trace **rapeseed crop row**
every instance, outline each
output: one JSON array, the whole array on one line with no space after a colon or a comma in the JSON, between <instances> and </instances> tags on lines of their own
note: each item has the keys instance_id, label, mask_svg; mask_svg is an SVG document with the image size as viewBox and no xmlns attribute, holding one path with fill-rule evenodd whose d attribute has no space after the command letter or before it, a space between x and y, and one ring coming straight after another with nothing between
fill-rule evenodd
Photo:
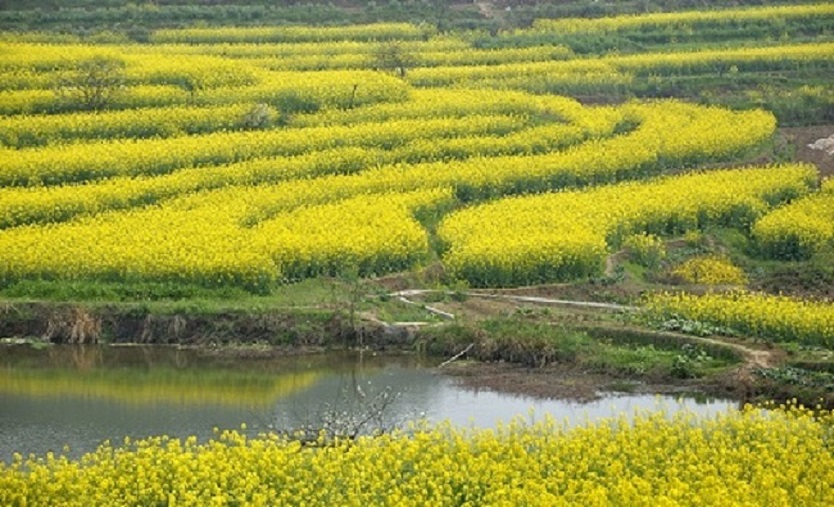
<instances>
[{"instance_id":1,"label":"rapeseed crop row","mask_svg":"<svg viewBox=\"0 0 834 507\"><path fill-rule=\"evenodd\" d=\"M548 194L534 197L514 197L456 212L444 219L438 229L441 239L449 246L443 260L448 270L476 286L504 286L527 285L601 275L606 255L629 235L642 232L669 235L682 233L712 224L743 228L748 227L771 207L785 200L808 193L817 171L808 165L785 166L698 173L646 182L632 182L586 190Z\"/></svg>"},{"instance_id":2,"label":"rapeseed crop row","mask_svg":"<svg viewBox=\"0 0 834 507\"><path fill-rule=\"evenodd\" d=\"M772 295L743 291L724 293L709 293L702 296L680 293L665 293L648 296L645 302L646 311L651 315L664 318L681 318L726 327L751 337L779 341L798 342L803 344L823 346L827 348L834 348L834 306L830 302L806 300L777 295Z\"/></svg>"},{"instance_id":3,"label":"rapeseed crop row","mask_svg":"<svg viewBox=\"0 0 834 507\"><path fill-rule=\"evenodd\" d=\"M765 216L753 226L752 234L762 252L769 257L786 260L795 260L808 258L834 241L834 180L828 180L823 184L820 192L785 206Z\"/></svg>"},{"instance_id":4,"label":"rapeseed crop row","mask_svg":"<svg viewBox=\"0 0 834 507\"><path fill-rule=\"evenodd\" d=\"M700 25L712 27L726 25L737 27L764 21L780 24L795 20L811 20L824 16L834 16L834 7L829 4L812 4L763 6L707 11L692 11L653 13L639 15L607 17L591 19L579 18L555 19L541 19L534 22L533 29L541 32L574 33L613 33L638 29L643 30L653 30L674 28L685 31L691 31Z\"/></svg>"},{"instance_id":5,"label":"rapeseed crop row","mask_svg":"<svg viewBox=\"0 0 834 507\"><path fill-rule=\"evenodd\" d=\"M834 62L834 43L810 43L764 47L717 49L602 57L593 59L574 59L563 61L512 63L493 65L419 68L411 72L407 79L416 86L446 86L462 82L472 86L508 87L531 91L552 91L561 89L563 93L622 88L630 84L636 76L657 75L685 75L709 72L792 70L811 66L830 68Z\"/></svg>"},{"instance_id":6,"label":"rapeseed crop row","mask_svg":"<svg viewBox=\"0 0 834 507\"><path fill-rule=\"evenodd\" d=\"M262 191L272 209L286 209L287 197L300 204L343 198L358 192L380 192L454 186L460 196L495 195L514 192L535 191L639 177L672 167L729 159L758 145L773 131L773 118L757 112L737 113L667 102L651 105L573 110L563 107L562 114L576 119L577 126L560 122L508 132L529 122L522 118L496 116L492 127L485 117L471 116L459 119L410 120L364 123L357 129L350 125L258 132L226 133L133 143L124 141L12 152L18 157L27 157L36 169L124 171L170 167L171 174L154 177L147 175L116 178L80 185L0 189L5 205L0 208L0 224L6 227L34 222L64 220L75 215L145 204L196 190L287 181L286 185ZM634 129L619 136L610 137L619 124L637 124ZM201 160L207 167L174 170L176 164L193 164ZM218 167L211 163L250 157L256 158ZM62 155L73 148L78 157L68 165ZM262 158L273 150L292 158ZM486 130L504 137L465 135ZM31 174L18 176L29 182L38 178ZM464 136L449 138L457 127ZM14 167L15 158L9 157L6 167ZM346 176L323 176L327 174L357 173ZM586 143L576 144L587 136L592 136ZM716 120L721 124L706 130Z\"/></svg>"},{"instance_id":7,"label":"rapeseed crop row","mask_svg":"<svg viewBox=\"0 0 834 507\"><path fill-rule=\"evenodd\" d=\"M692 257L672 270L672 275L679 277L686 282L705 285L744 285L747 281L747 277L742 269L734 264L729 258L713 255Z\"/></svg>"},{"instance_id":8,"label":"rapeseed crop row","mask_svg":"<svg viewBox=\"0 0 834 507\"><path fill-rule=\"evenodd\" d=\"M331 441L322 438L312 446L284 437L272 435L249 437L237 431L224 431L208 442L160 437L103 446L75 461L52 453L45 457L17 456L9 465L0 464L0 503L11 506L59 503L66 506L177 505L311 505L378 506L607 505L829 505L834 489L834 453L831 416L797 408L767 411L750 407L703 420L685 412L671 417L661 411L638 413L630 422L626 415L569 429L550 418L532 425L517 421L494 430L468 430L442 425L431 428L415 426L409 432Z\"/></svg>"},{"instance_id":9,"label":"rapeseed crop row","mask_svg":"<svg viewBox=\"0 0 834 507\"><path fill-rule=\"evenodd\" d=\"M267 291L275 282L353 270L364 276L406 269L428 255L428 234L413 217L422 210L449 207L452 195L450 190L430 190L408 193L361 196L346 200L305 207L277 215L254 226L247 224L246 216L256 212L258 203L246 201L252 189L237 186L217 200L188 197L165 204L83 218L68 223L18 227L0 233L0 242L4 251L0 279L11 280L26 278L61 279L95 279L117 281L153 280L195 282L210 286L238 285L257 292Z\"/></svg>"},{"instance_id":10,"label":"rapeseed crop row","mask_svg":"<svg viewBox=\"0 0 834 507\"><path fill-rule=\"evenodd\" d=\"M104 109L124 109L184 105L210 105L237 104L243 102L262 102L291 109L314 110L321 108L350 108L378 102L404 100L408 94L408 85L393 76L368 70L337 70L316 72L270 71L249 66L241 70L242 64L217 58L192 61L191 57L182 59L179 65L169 61L170 57L155 55L153 60L144 63L144 68L133 70L128 66L120 78L125 83L112 91L113 95ZM83 107L83 103L68 101L55 91L71 91L73 86L65 87L56 75L52 80L37 79L27 88L0 91L0 114L7 115L53 113L73 111ZM73 71L67 79L84 79Z\"/></svg>"},{"instance_id":11,"label":"rapeseed crop row","mask_svg":"<svg viewBox=\"0 0 834 507\"><path fill-rule=\"evenodd\" d=\"M359 126L325 127L312 127L307 129L271 130L240 132L214 132L209 134L159 139L101 141L14 151L0 161L0 184L7 186L51 185L96 180L116 176L131 176L165 174L180 168L201 165L215 165L268 156L290 156L340 146L363 146L390 149L417 138L445 138L477 134L506 134L525 125L524 119L497 115L481 115L463 118L392 121L379 123L366 123Z\"/></svg>"}]
</instances>

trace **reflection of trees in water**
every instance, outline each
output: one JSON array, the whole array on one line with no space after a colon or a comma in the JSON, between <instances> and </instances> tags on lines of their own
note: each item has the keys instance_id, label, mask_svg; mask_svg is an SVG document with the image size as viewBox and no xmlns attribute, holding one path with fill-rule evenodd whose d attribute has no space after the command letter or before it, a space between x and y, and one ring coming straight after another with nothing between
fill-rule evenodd
<instances>
[{"instance_id":1,"label":"reflection of trees in water","mask_svg":"<svg viewBox=\"0 0 834 507\"><path fill-rule=\"evenodd\" d=\"M88 371L96 368L102 364L103 357L101 348L96 346L80 345L72 347L72 364L77 370Z\"/></svg>"},{"instance_id":2,"label":"reflection of trees in water","mask_svg":"<svg viewBox=\"0 0 834 507\"><path fill-rule=\"evenodd\" d=\"M70 346L51 346L46 348L48 360L45 368L72 368L79 371L91 371L103 365L104 361L103 352L101 347L96 345L90 345L81 344Z\"/></svg>"}]
</instances>

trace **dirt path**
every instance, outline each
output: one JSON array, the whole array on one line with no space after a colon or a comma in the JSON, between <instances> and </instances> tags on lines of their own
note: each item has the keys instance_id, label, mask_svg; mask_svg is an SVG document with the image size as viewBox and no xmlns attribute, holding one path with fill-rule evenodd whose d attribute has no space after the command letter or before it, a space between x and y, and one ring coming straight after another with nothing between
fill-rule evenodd
<instances>
[{"instance_id":1,"label":"dirt path","mask_svg":"<svg viewBox=\"0 0 834 507\"><path fill-rule=\"evenodd\" d=\"M628 254L624 249L619 251L611 254L606 257L604 274L606 277L610 277L614 276L616 268L618 262L622 262Z\"/></svg>"},{"instance_id":2,"label":"dirt path","mask_svg":"<svg viewBox=\"0 0 834 507\"><path fill-rule=\"evenodd\" d=\"M467 292L459 294L468 298L504 299L502 300L550 305L569 306L583 308L621 312L636 311L638 307L616 304L558 299L534 296L520 296L500 294L493 294L474 292ZM441 294L454 295L450 291L416 289L399 291L389 294L407 304L416 305L422 305L409 298L430 294ZM455 319L454 315L436 308L425 306L427 311L448 319Z\"/></svg>"},{"instance_id":3,"label":"dirt path","mask_svg":"<svg viewBox=\"0 0 834 507\"><path fill-rule=\"evenodd\" d=\"M819 126L779 128L779 132L788 144L792 145L796 151L796 161L806 162L814 164L819 168L821 177L825 177L834 175L834 155L830 155L826 151L812 149L808 145L813 143L819 139L828 137L834 134L834 125L823 125Z\"/></svg>"},{"instance_id":4,"label":"dirt path","mask_svg":"<svg viewBox=\"0 0 834 507\"><path fill-rule=\"evenodd\" d=\"M662 332L652 331L659 334L676 337L733 350L742 358L743 362L734 373L739 382L745 384L750 383L753 370L761 368L772 368L780 363L783 353L777 349L764 349L754 348L737 342L715 337L700 337L671 332ZM640 308L633 306L585 301L578 301L532 296L519 296L489 293L467 292L459 294L468 298L479 298L546 305L554 305L578 308L595 311L618 312L636 312ZM446 294L452 296L453 292L435 290L414 289L399 291L389 294L406 304L423 306L427 311L448 320L455 320L455 315L446 311L420 303L412 298L433 294ZM396 327L400 326L412 328L416 326L425 325L429 323L386 323L386 326Z\"/></svg>"},{"instance_id":5,"label":"dirt path","mask_svg":"<svg viewBox=\"0 0 834 507\"><path fill-rule=\"evenodd\" d=\"M768 350L756 349L734 342L712 338L704 337L688 337L693 338L702 343L711 344L732 349L739 353L745 361L744 367L753 368L771 368L777 365L780 359L778 351L774 350Z\"/></svg>"}]
</instances>

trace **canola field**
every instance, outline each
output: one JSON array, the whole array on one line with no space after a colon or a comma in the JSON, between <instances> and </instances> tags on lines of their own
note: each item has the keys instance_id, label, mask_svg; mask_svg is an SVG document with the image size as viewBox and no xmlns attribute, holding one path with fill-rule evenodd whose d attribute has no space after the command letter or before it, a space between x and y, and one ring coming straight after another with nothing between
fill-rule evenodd
<instances>
[{"instance_id":1,"label":"canola field","mask_svg":"<svg viewBox=\"0 0 834 507\"><path fill-rule=\"evenodd\" d=\"M769 73L834 68L834 46L825 40L799 43L789 40L622 55L583 56L558 43L475 48L472 35L439 33L426 26L391 23L343 27L184 28L153 31L147 43L90 42L47 34L6 34L0 45L0 285L29 280L192 283L209 287L235 285L257 293L303 278L351 272L364 276L417 269L435 261L472 286L499 287L569 280L602 274L604 258L633 234L675 234L717 223L750 230L763 249L778 259L801 256L832 241L827 190L820 191L814 167L794 164L685 173L689 170L742 160L769 144L778 122L765 110L734 110L670 100L625 102L615 105L585 105L570 96L627 90L635 81L712 73ZM498 36L518 40L633 30L772 25L834 16L830 4L738 9L723 14L697 12L581 20L541 20L529 28Z\"/></svg>"},{"instance_id":2,"label":"canola field","mask_svg":"<svg viewBox=\"0 0 834 507\"><path fill-rule=\"evenodd\" d=\"M834 349L834 313L830 302L809 300L737 290L724 293L710 293L700 296L683 293L672 293L654 294L646 297L645 308L649 314L662 317L679 317L725 327L752 337L759 337L774 341L797 342L806 345L813 345Z\"/></svg>"},{"instance_id":3,"label":"canola field","mask_svg":"<svg viewBox=\"0 0 834 507\"><path fill-rule=\"evenodd\" d=\"M104 445L76 462L51 453L44 458L16 456L10 464L0 464L0 501L4 505L126 506L133 505L346 505L434 506L647 505L829 505L834 491L834 437L831 415L792 407L768 411L748 407L705 421L685 412L671 417L661 411L595 422L571 430L549 418L537 423L514 422L494 430L466 430L443 425L429 429L417 426L405 433L331 441L322 439L310 446L278 435L248 438L240 432L222 431L214 441L202 442L162 437Z\"/></svg>"},{"instance_id":4,"label":"canola field","mask_svg":"<svg viewBox=\"0 0 834 507\"><path fill-rule=\"evenodd\" d=\"M786 161L748 164L771 153L779 118L797 118L791 101L834 107L834 96L823 86L802 86L789 94L773 87L781 108L730 108L702 93L700 103L670 98L672 88L716 82L727 89L759 81L790 82L834 72L834 5L806 4L583 19L539 19L530 26L488 36L474 32L441 33L430 25L391 23L335 27L298 26L169 28L149 32L146 42L48 33L0 33L0 289L36 281L185 284L268 293L279 285L320 276L375 276L441 265L444 276L472 287L497 288L606 278L608 256L627 249L662 258L665 241L715 227L737 231L767 262L807 260L834 247L834 186L812 165ZM0 505L830 505L834 494L834 421L826 411L770 407L728 413L709 420L657 412L567 429L553 420L481 430L418 426L402 433L303 444L291 438L223 432L209 442L157 438L108 444L81 458L20 456L0 465ZM682 263L671 273L687 283L710 287L703 295L675 292L646 295L643 311L662 319L689 319L765 339L831 349L834 344L834 312L830 303L743 290L748 275L725 256L699 256ZM109 388L110 379L57 377L60 385L7 374L3 386L33 393L96 392L146 403L153 397L141 384ZM254 395L280 396L317 380L313 374L297 383L275 376ZM198 385L187 396L213 403L247 403L236 391L205 399ZM196 382L188 376L162 378L174 397ZM592 49L623 40L631 43L627 51ZM205 386L229 381L207 377Z\"/></svg>"}]
</instances>

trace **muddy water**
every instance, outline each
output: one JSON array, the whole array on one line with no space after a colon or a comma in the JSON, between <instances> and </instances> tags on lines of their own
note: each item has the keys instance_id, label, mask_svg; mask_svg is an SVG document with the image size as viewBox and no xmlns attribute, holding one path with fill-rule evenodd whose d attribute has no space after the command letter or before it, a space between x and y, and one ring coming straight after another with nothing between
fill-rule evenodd
<instances>
[{"instance_id":1,"label":"muddy water","mask_svg":"<svg viewBox=\"0 0 834 507\"><path fill-rule=\"evenodd\" d=\"M106 439L119 444L125 437L138 438L163 434L175 437L195 435L202 439L210 438L216 429L239 428L246 423L247 433L322 425L335 416L344 422L363 420L368 415L378 415L371 425L389 428L410 420L449 421L462 426L489 427L519 416L527 420L543 418L547 414L571 424L660 406L670 413L685 409L708 415L732 409L737 403L725 400L700 400L640 395L610 395L591 403L545 400L463 389L451 378L438 373L434 362L409 356L377 356L353 353L323 354L263 359L243 358L214 353L160 348L51 347L41 351L25 347L0 347L0 460L9 461L13 453L64 452L74 457L93 450Z\"/></svg>"}]
</instances>

